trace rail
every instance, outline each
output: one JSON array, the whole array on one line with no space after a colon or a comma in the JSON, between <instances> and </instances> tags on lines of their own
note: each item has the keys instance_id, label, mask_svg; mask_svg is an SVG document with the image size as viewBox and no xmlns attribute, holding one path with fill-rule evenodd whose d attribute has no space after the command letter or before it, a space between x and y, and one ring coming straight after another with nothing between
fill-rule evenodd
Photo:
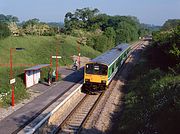
<instances>
[{"instance_id":1,"label":"rail","mask_svg":"<svg viewBox=\"0 0 180 134\"><path fill-rule=\"evenodd\" d=\"M60 124L58 128L55 132L56 133L77 133L77 134L81 132L81 131L84 127L89 118L104 95L105 92L103 92L95 99L93 95L86 95L77 105L71 112L64 121ZM109 97L110 96L113 89L113 88L109 89L108 88L108 93L103 101L102 105L105 105L106 102ZM132 52L144 42L140 42L132 46ZM129 55L126 61L129 61L132 57L130 56ZM124 66L120 69L119 74L122 71L125 66ZM79 120L79 115L81 115L81 117ZM88 97L91 97L91 99L88 99ZM73 125L76 124L76 126ZM85 110L86 112L83 111ZM115 84L114 82L113 84ZM78 118L78 122L77 120ZM93 104L90 104L91 103ZM82 109L84 110L81 110Z\"/></svg>"},{"instance_id":2,"label":"rail","mask_svg":"<svg viewBox=\"0 0 180 134\"><path fill-rule=\"evenodd\" d=\"M47 122L52 115L56 114L57 111L64 105L65 105L66 102L71 99L71 96L72 98L77 91L81 88L82 84L80 84L68 97L67 95L67 98L57 106L50 112L40 121L33 127L31 128L27 128L26 131L27 134L31 134L36 132L39 128L43 126L43 124ZM101 96L97 98L95 102L90 106L92 107L88 109L90 110L88 111L80 124L77 132L79 133L82 129L86 123L91 114L96 107L98 103L101 99L103 97L104 93L103 93L98 96ZM60 129L53 131L57 133L58 131L60 134L61 130L58 130L61 129L62 129L63 124L65 124L66 123L68 119L70 119L74 112L72 111L75 111L80 108L78 107L83 104L84 104L84 103L86 99L83 99L70 113L66 119L59 125L58 124L59 128ZM140 41L142 42L137 43L131 47L131 52L129 53L132 53L139 45L143 44L144 41ZM45 110L48 107L58 100L62 95L56 98L43 109L42 108L41 112ZM21 130L33 121L31 119L31 121L27 123L24 127L17 131L18 132L22 133L23 130ZM124 65L121 69L121 71L123 67L124 69ZM127 59L128 60L130 57L127 58ZM35 119L35 118L36 117L32 118ZM73 87L75 84L72 86ZM82 81L80 82L82 83Z\"/></svg>"}]
</instances>

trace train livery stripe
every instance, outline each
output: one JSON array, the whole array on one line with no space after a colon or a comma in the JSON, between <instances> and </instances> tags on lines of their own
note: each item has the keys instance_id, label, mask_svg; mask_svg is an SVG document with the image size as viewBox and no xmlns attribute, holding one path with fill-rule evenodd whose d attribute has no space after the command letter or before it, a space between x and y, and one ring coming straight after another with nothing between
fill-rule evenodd
<instances>
[{"instance_id":1,"label":"train livery stripe","mask_svg":"<svg viewBox=\"0 0 180 134\"><path fill-rule=\"evenodd\" d=\"M115 75L117 73L118 69L118 67L117 67L112 74L110 78L108 78L108 85L109 83Z\"/></svg>"}]
</instances>

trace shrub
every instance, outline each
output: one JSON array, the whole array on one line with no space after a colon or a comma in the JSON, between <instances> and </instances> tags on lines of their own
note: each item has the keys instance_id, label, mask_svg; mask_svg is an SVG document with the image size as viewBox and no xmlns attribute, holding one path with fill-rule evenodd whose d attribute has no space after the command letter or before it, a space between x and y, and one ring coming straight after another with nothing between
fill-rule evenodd
<instances>
[{"instance_id":1,"label":"shrub","mask_svg":"<svg viewBox=\"0 0 180 134\"><path fill-rule=\"evenodd\" d=\"M8 27L7 24L0 22L0 39L7 37L11 35L11 32Z\"/></svg>"}]
</instances>

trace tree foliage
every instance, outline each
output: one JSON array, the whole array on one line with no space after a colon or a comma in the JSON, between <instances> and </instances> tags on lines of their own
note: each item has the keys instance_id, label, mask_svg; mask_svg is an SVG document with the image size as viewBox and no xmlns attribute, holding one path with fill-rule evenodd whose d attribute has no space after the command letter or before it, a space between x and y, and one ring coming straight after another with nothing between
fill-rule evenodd
<instances>
[{"instance_id":1,"label":"tree foliage","mask_svg":"<svg viewBox=\"0 0 180 134\"><path fill-rule=\"evenodd\" d=\"M99 13L99 9L94 9L84 8L82 9L77 9L74 13L70 12L68 12L65 16L65 21L64 19L65 25L65 29L66 33L70 34L73 33L73 29L81 29L85 31L94 32L98 30L103 31L98 34L98 35L94 36L94 35L90 37L88 35L87 45L92 46L96 49L97 48L99 48L97 42L100 43L97 39L99 36L101 39L104 38L108 38L108 43L103 44L108 46L102 47L101 48L103 49L99 51L104 51L104 48L109 49L113 47L117 44L124 42L128 42L133 41L138 39L138 37L148 33L149 31L142 27L139 21L136 17L132 16L111 16L103 13ZM102 42L101 44L100 46L102 46Z\"/></svg>"},{"instance_id":2,"label":"tree foliage","mask_svg":"<svg viewBox=\"0 0 180 134\"><path fill-rule=\"evenodd\" d=\"M7 23L15 22L19 22L19 21L18 17L10 15L6 15L8 16L1 14L0 15L0 22Z\"/></svg>"},{"instance_id":3,"label":"tree foliage","mask_svg":"<svg viewBox=\"0 0 180 134\"><path fill-rule=\"evenodd\" d=\"M0 22L0 39L7 37L11 35L11 33L8 27L8 25L2 22Z\"/></svg>"},{"instance_id":4,"label":"tree foliage","mask_svg":"<svg viewBox=\"0 0 180 134\"><path fill-rule=\"evenodd\" d=\"M167 20L164 24L163 23L162 30L170 30L177 27L178 26L180 26L180 19L171 19Z\"/></svg>"},{"instance_id":5,"label":"tree foliage","mask_svg":"<svg viewBox=\"0 0 180 134\"><path fill-rule=\"evenodd\" d=\"M92 39L94 40L94 44L97 44L95 45L94 45L94 49L99 51L102 52L106 51L107 50L108 42L108 38L106 36L102 35L98 36L96 36Z\"/></svg>"},{"instance_id":6,"label":"tree foliage","mask_svg":"<svg viewBox=\"0 0 180 134\"><path fill-rule=\"evenodd\" d=\"M23 23L22 27L25 34L34 35L40 35L47 36L56 35L54 34L58 33L58 28L54 26L50 26L47 24L42 22L41 23L39 19L35 18L33 19L31 19Z\"/></svg>"},{"instance_id":7,"label":"tree foliage","mask_svg":"<svg viewBox=\"0 0 180 134\"><path fill-rule=\"evenodd\" d=\"M0 36L1 36L0 38L3 38L11 35L11 32L12 34L17 33L18 30L16 29L18 29L16 23L20 21L19 20L18 17L10 15L6 15L0 14L0 26L1 24L0 28L1 26L0 31Z\"/></svg>"},{"instance_id":8,"label":"tree foliage","mask_svg":"<svg viewBox=\"0 0 180 134\"><path fill-rule=\"evenodd\" d=\"M180 120L180 65L178 61L179 49L178 50L179 31L177 27L171 31L160 31L153 34L154 40L154 45L149 45L143 53L141 58L137 64L133 67L133 71L130 75L126 86L125 107L122 117L118 125L113 132L119 133L128 134L170 134L170 133L177 134L179 133L179 125L178 123ZM176 45L172 44L175 43Z\"/></svg>"},{"instance_id":9,"label":"tree foliage","mask_svg":"<svg viewBox=\"0 0 180 134\"><path fill-rule=\"evenodd\" d=\"M91 18L92 19L99 11L99 10L95 8L95 9L92 10L88 8L85 8L81 9L76 9L75 13L74 14L70 12L66 13L64 21L65 23L65 27L66 31L70 31L75 28L76 29L81 28L85 28L85 30L88 26L88 24Z\"/></svg>"},{"instance_id":10,"label":"tree foliage","mask_svg":"<svg viewBox=\"0 0 180 134\"><path fill-rule=\"evenodd\" d=\"M180 25L179 25L174 28L174 26L168 28L172 29L170 30L164 30L158 31L153 33L153 42L156 47L162 55L162 58L165 58L165 56L167 61L168 59L168 63L173 64L171 63L177 64L175 63L180 63Z\"/></svg>"},{"instance_id":11,"label":"tree foliage","mask_svg":"<svg viewBox=\"0 0 180 134\"><path fill-rule=\"evenodd\" d=\"M126 109L123 114L121 122L119 124L119 133L128 134L140 134L138 133L150 134L154 133L161 134L178 133L179 129L178 123L176 123L180 121L179 109L180 111L180 85L179 81L180 81L179 75L175 76L171 74L166 74L158 69L151 70L142 73L143 68L137 68L137 71L141 74L136 74L138 72L134 72L137 76L137 78L128 82L127 90L127 94L125 98L126 102Z\"/></svg>"},{"instance_id":12,"label":"tree foliage","mask_svg":"<svg viewBox=\"0 0 180 134\"><path fill-rule=\"evenodd\" d=\"M115 46L115 40L116 42L115 38L116 40L116 34L115 30L111 27L107 27L104 32L103 34L108 38L108 42L107 47L109 49Z\"/></svg>"}]
</instances>

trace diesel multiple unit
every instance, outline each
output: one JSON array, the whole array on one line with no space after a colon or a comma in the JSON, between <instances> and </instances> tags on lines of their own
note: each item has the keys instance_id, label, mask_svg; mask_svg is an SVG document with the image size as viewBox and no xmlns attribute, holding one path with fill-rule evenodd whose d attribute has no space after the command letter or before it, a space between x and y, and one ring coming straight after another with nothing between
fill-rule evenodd
<instances>
[{"instance_id":1,"label":"diesel multiple unit","mask_svg":"<svg viewBox=\"0 0 180 134\"><path fill-rule=\"evenodd\" d=\"M130 46L127 44L121 44L106 52L87 63L84 68L84 79L83 90L91 91L91 92L99 90L105 90L107 86L108 86L112 79L127 57L128 57L129 53L131 50Z\"/></svg>"}]
</instances>

